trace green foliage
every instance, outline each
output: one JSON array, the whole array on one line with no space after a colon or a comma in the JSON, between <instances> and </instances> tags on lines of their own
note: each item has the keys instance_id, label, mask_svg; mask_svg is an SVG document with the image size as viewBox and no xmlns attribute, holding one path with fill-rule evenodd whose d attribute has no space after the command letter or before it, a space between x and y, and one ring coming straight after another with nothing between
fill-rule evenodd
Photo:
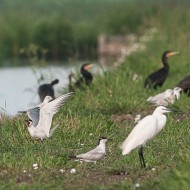
<instances>
[{"instance_id":1,"label":"green foliage","mask_svg":"<svg viewBox=\"0 0 190 190\"><path fill-rule=\"evenodd\" d=\"M144 151L144 155L148 165L146 169L140 169L139 160L136 149L126 156L122 156L118 146L127 136L131 130L135 126L133 119L125 119L128 114L133 118L138 114L145 116L152 113L155 107L147 104L146 99L150 96L163 91L168 88L173 88L184 76L189 75L189 45L189 22L188 1L183 1L183 8L176 3L179 1L167 1L166 7L160 6L166 1L160 1L156 6L149 5L147 18L142 21L147 26L156 26L157 32L150 40L145 43L146 49L143 51L136 52L126 58L125 62L117 69L110 69L101 76L96 76L91 86L82 91L77 90L72 98L66 103L53 120L53 127L58 123L59 127L53 136L49 139L43 142L31 139L24 123L25 116L19 116L14 118L2 120L0 130L1 157L0 162L0 189L117 189L137 189L136 184L140 185L139 189L187 189L190 183L189 178L190 148L189 150L190 134L189 121L190 119L189 98L183 93L180 100L175 102L174 107L178 107L183 112L177 114L173 113L169 113L167 123L163 130L154 139L147 143ZM168 49L181 51L179 55L169 58L170 72L168 77L163 87L155 91L151 90L143 90L143 83L148 74L149 74L162 66L161 59L162 52ZM77 154L87 151L96 145L99 136L106 136L114 140L107 143L107 155L105 159L99 161L95 164L75 162L68 159L69 155ZM87 41L85 29L88 23L83 21L79 28L84 31L83 38ZM78 36L75 40L76 50L79 40L81 44L79 32L77 32ZM39 167L36 171L32 167L33 163L38 163ZM76 168L76 174L70 174L70 168ZM146 31L139 26L139 32L146 33ZM52 8L58 1L51 1ZM137 80L133 80L135 74L139 75ZM171 6L170 11L166 11L167 6ZM76 11L76 17L79 17L80 13ZM58 170L64 169L63 174ZM42 5L39 9L43 12ZM156 17L151 17L154 12ZM5 1L10 3L12 6L12 1ZM83 1L88 4L90 1ZM33 46L34 49L39 46Z\"/></svg>"},{"instance_id":2,"label":"green foliage","mask_svg":"<svg viewBox=\"0 0 190 190\"><path fill-rule=\"evenodd\" d=\"M95 59L97 56L97 41L98 35L102 33L111 34L122 34L126 35L129 33L143 34L146 29L159 24L167 26L172 27L170 23L174 14L176 22L182 24L188 26L189 14L189 4L187 0L178 1L166 0L168 1L160 0L153 1L147 0L104 0L106 1L99 0L95 1L91 0L81 1L83 0L46 0L34 0L30 2L23 0L13 2L9 0L1 1L0 12L0 53L1 51L0 58L2 60L14 58L21 58L20 50L29 46L29 44L35 44L48 50L47 59L61 59L65 60L80 59ZM177 27L178 33L184 28ZM172 32L170 27L168 31Z\"/></svg>"}]
</instances>

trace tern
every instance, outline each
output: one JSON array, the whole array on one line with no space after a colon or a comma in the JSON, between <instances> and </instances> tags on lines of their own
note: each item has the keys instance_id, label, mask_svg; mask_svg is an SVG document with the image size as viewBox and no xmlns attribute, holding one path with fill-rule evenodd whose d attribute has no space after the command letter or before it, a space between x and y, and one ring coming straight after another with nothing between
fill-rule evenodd
<instances>
[{"instance_id":1,"label":"tern","mask_svg":"<svg viewBox=\"0 0 190 190\"><path fill-rule=\"evenodd\" d=\"M78 159L85 162L91 162L96 163L96 161L103 158L106 154L106 147L105 143L106 143L108 139L105 137L101 137L100 139L99 137L99 142L97 147L86 153L81 154L74 156L70 156L70 158Z\"/></svg>"},{"instance_id":2,"label":"tern","mask_svg":"<svg viewBox=\"0 0 190 190\"><path fill-rule=\"evenodd\" d=\"M172 89L168 89L165 91L154 96L149 97L147 100L147 102L148 102L155 105L160 106L158 105L168 106L169 104L173 104L177 98L178 101L180 97L180 92L183 90L179 87L175 87L172 91Z\"/></svg>"},{"instance_id":3,"label":"tern","mask_svg":"<svg viewBox=\"0 0 190 190\"><path fill-rule=\"evenodd\" d=\"M137 147L140 147L138 152L140 160L141 167L146 167L146 166L143 154L143 148L148 140L152 139L154 137L162 130L166 123L167 119L167 117L163 114L165 113L173 111L163 106L160 106L156 108L152 115L149 115L145 117L135 126L126 139L120 146L123 155L129 154L131 151Z\"/></svg>"},{"instance_id":4,"label":"tern","mask_svg":"<svg viewBox=\"0 0 190 190\"><path fill-rule=\"evenodd\" d=\"M51 129L52 120L54 115L54 114L58 112L60 108L64 103L73 93L74 92L70 92L57 98L52 101L47 103L42 107L35 107L27 111L28 120L25 122L27 122L28 130L32 138L39 139L41 139L42 140L52 136L53 133L58 126L58 125Z\"/></svg>"}]
</instances>

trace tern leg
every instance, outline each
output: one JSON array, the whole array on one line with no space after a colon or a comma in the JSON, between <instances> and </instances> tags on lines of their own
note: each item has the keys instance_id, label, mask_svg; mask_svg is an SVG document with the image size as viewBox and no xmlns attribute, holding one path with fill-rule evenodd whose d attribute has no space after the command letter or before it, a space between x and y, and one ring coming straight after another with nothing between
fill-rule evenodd
<instances>
[{"instance_id":1,"label":"tern leg","mask_svg":"<svg viewBox=\"0 0 190 190\"><path fill-rule=\"evenodd\" d=\"M147 167L146 166L143 154L143 146L141 145L138 152L140 160L141 167L143 168Z\"/></svg>"}]
</instances>

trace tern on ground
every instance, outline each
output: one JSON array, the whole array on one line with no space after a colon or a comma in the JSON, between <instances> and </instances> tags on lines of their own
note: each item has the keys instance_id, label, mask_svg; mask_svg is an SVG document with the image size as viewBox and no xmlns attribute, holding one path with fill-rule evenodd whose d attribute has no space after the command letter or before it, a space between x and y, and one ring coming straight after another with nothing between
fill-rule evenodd
<instances>
[{"instance_id":1,"label":"tern on ground","mask_svg":"<svg viewBox=\"0 0 190 190\"><path fill-rule=\"evenodd\" d=\"M146 142L151 139L161 131L165 125L167 120L167 117L163 114L165 113L173 111L163 106L160 106L156 108L152 115L149 115L144 118L135 126L126 139L121 145L120 147L122 150L122 154L124 155L128 154L134 149L137 147L140 147L138 152L140 160L141 167L146 167L144 158L143 153L143 148Z\"/></svg>"},{"instance_id":2,"label":"tern on ground","mask_svg":"<svg viewBox=\"0 0 190 190\"><path fill-rule=\"evenodd\" d=\"M177 98L177 101L180 97L180 92L183 90L179 87L175 87L172 91L172 89L168 89L165 91L154 96L149 97L147 100L147 102L148 102L157 106L161 105L164 106L168 106L169 104L173 104Z\"/></svg>"},{"instance_id":3,"label":"tern on ground","mask_svg":"<svg viewBox=\"0 0 190 190\"><path fill-rule=\"evenodd\" d=\"M101 137L100 139L99 137L99 142L97 147L90 151L86 153L81 154L74 156L70 156L70 158L77 159L82 160L80 161L91 162L96 163L96 161L103 158L106 154L106 147L105 143L106 143L108 139L105 137Z\"/></svg>"},{"instance_id":4,"label":"tern on ground","mask_svg":"<svg viewBox=\"0 0 190 190\"><path fill-rule=\"evenodd\" d=\"M55 113L57 113L60 108L64 103L73 93L71 92L57 98L52 101L47 103L42 107L35 107L31 109L28 110L27 113L28 118L27 123L28 129L31 136L33 138L41 139L42 140L46 138L51 137L53 133L58 126L58 125L51 129L52 120Z\"/></svg>"}]
</instances>

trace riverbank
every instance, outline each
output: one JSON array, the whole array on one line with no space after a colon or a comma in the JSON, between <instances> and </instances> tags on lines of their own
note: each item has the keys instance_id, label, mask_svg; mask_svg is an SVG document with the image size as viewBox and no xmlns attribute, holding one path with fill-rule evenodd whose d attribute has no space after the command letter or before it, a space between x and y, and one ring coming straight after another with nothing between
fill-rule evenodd
<instances>
[{"instance_id":1,"label":"riverbank","mask_svg":"<svg viewBox=\"0 0 190 190\"><path fill-rule=\"evenodd\" d=\"M187 30L181 31L174 25L178 22L171 22L171 30L167 30L168 26L162 27L158 27L158 31L152 40L147 42L145 50L136 52L125 58L124 63L117 66L117 68L104 73L103 76L97 76L91 86L85 90L81 91L76 91L74 95L63 107L53 120L53 125L58 123L59 127L53 136L49 139L43 142L31 139L25 125L25 116L20 116L10 120L3 120L1 123L1 138L0 181L1 189L113 189L171 189L175 188L176 183L169 184L175 177L175 173L170 173L178 168L181 173L185 172L188 177L189 173L188 167L181 168L183 162L190 163L188 147L190 139L189 119L190 121L189 106L189 98L182 94L181 99L173 105L183 111L182 114L169 113L167 124L157 137L146 144L144 155L147 162L147 168L141 170L137 150L132 151L129 155L123 157L118 146L127 136L135 125L134 118L138 113L143 117L151 113L156 108L146 103L146 98L168 88L173 88L182 78L188 74L189 63L188 62L189 58L188 48L184 45L190 39L187 34ZM163 87L156 91L150 90L145 90L143 87L144 80L148 74L162 67L161 58L162 52L168 49L179 51L183 53L169 59L170 73ZM107 143L107 154L104 160L99 160L96 164L75 162L67 158L71 155L86 152L97 145L97 141L100 136L105 136L114 140ZM32 165L38 163L38 168L34 170ZM177 181L184 180L184 176L182 174ZM76 169L75 173L70 172L72 168ZM178 38L172 38L169 36L178 36Z\"/></svg>"}]
</instances>

